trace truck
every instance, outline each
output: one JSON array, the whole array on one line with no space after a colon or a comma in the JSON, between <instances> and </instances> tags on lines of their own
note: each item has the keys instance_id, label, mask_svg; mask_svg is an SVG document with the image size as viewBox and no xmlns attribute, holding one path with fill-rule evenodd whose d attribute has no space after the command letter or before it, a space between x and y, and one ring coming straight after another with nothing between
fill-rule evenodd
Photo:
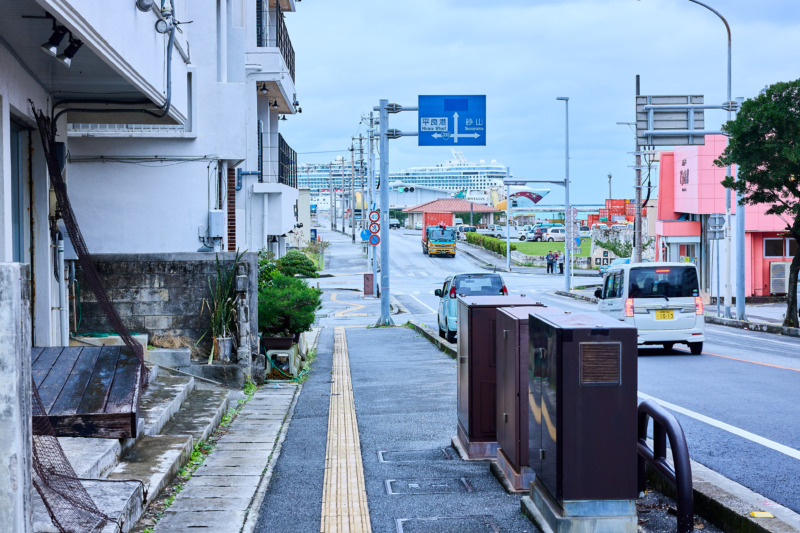
<instances>
[{"instance_id":1,"label":"truck","mask_svg":"<svg viewBox=\"0 0 800 533\"><path fill-rule=\"evenodd\" d=\"M451 257L455 257L456 251L455 230L453 223L453 214L441 212L423 212L422 237L422 250L424 254L431 255L447 255Z\"/></svg>"}]
</instances>

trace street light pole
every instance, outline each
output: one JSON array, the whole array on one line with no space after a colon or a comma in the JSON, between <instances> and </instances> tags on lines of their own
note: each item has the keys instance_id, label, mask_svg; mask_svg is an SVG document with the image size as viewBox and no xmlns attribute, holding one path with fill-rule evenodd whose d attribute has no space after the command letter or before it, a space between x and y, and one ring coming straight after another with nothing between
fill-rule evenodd
<instances>
[{"instance_id":1,"label":"street light pole","mask_svg":"<svg viewBox=\"0 0 800 533\"><path fill-rule=\"evenodd\" d=\"M569 118L568 107L569 97L557 97L557 100L565 102L565 177L564 181L565 191L565 253L564 255L565 267L564 291L571 292L571 236L572 232L571 227L572 220L569 193Z\"/></svg>"},{"instance_id":2,"label":"street light pole","mask_svg":"<svg viewBox=\"0 0 800 533\"><path fill-rule=\"evenodd\" d=\"M738 320L745 320L744 271L744 234L745 224L744 207L740 204L742 197L737 192L737 253L736 266L737 294L736 311ZM732 317L731 310L732 291L731 280L731 265L730 256L732 248L730 216L731 218L731 190L726 188L726 243L725 280L725 300L724 315L727 319ZM698 0L688 0L703 7L704 7L719 17L724 24L727 31L728 42L727 57L727 99L725 107L727 112L727 120L731 121L731 114L736 104L732 101L731 74L732 69L731 34L730 27L726 19L716 10ZM732 174L730 164L726 168L726 177L730 178ZM726 146L728 141L726 136Z\"/></svg>"}]
</instances>

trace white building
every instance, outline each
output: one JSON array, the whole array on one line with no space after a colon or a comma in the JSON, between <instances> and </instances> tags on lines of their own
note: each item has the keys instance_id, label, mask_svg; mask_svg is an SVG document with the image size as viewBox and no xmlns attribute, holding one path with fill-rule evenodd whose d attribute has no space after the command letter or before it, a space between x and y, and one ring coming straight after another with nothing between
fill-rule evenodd
<instances>
[{"instance_id":1,"label":"white building","mask_svg":"<svg viewBox=\"0 0 800 533\"><path fill-rule=\"evenodd\" d=\"M0 262L31 262L34 289L34 346L59 344L58 282L54 274L54 234L58 215L30 103L57 118L58 140L66 145L64 180L86 244L92 253L184 253L202 249L255 251L269 244L279 255L286 247L286 234L296 226L297 179L295 154L277 131L280 117L294 114L298 106L294 81L294 53L282 14L295 11L295 0L138 0L0 0L0 237ZM60 57L49 55L41 48L50 39Z\"/></svg>"}]
</instances>

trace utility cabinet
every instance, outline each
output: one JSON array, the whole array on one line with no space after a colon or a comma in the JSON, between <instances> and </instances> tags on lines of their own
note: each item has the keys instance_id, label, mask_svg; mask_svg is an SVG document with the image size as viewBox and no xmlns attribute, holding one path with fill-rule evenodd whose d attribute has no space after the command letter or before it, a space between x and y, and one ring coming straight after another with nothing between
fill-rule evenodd
<instances>
[{"instance_id":1,"label":"utility cabinet","mask_svg":"<svg viewBox=\"0 0 800 533\"><path fill-rule=\"evenodd\" d=\"M496 323L497 381L497 467L514 491L528 491L534 476L530 463L528 444L529 414L528 358L529 314L545 309L541 303L535 306L513 307L505 307L498 309Z\"/></svg>"},{"instance_id":2,"label":"utility cabinet","mask_svg":"<svg viewBox=\"0 0 800 533\"><path fill-rule=\"evenodd\" d=\"M461 296L457 301L457 351L458 355L457 386L457 397L458 435L453 444L469 459L494 459L497 449L496 400L497 368L496 345L496 319L498 307L530 306L536 302L523 296Z\"/></svg>"},{"instance_id":3,"label":"utility cabinet","mask_svg":"<svg viewBox=\"0 0 800 533\"><path fill-rule=\"evenodd\" d=\"M556 500L636 499L637 495L637 328L599 313L575 314L549 308L531 314L529 321L528 385L532 393L530 412L533 423L529 432L529 450L533 453L532 466L538 478Z\"/></svg>"}]
</instances>

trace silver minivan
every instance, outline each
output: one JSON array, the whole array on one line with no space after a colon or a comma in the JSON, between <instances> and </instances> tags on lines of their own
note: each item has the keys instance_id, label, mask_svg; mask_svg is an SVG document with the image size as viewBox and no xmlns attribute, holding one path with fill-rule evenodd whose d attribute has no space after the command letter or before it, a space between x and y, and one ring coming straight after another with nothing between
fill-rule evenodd
<instances>
[{"instance_id":1,"label":"silver minivan","mask_svg":"<svg viewBox=\"0 0 800 533\"><path fill-rule=\"evenodd\" d=\"M455 342L457 331L457 296L492 295L508 296L508 291L501 276L496 273L463 273L449 276L445 280L441 289L437 289L433 292L439 299L437 318L439 336L450 342Z\"/></svg>"},{"instance_id":2,"label":"silver minivan","mask_svg":"<svg viewBox=\"0 0 800 533\"><path fill-rule=\"evenodd\" d=\"M635 326L638 330L638 344L660 344L670 351L675 343L686 343L694 356L702 352L704 337L703 304L699 289L697 267L691 263L658 262L619 265L609 269L604 278L603 286L594 292L598 300L598 311Z\"/></svg>"}]
</instances>

